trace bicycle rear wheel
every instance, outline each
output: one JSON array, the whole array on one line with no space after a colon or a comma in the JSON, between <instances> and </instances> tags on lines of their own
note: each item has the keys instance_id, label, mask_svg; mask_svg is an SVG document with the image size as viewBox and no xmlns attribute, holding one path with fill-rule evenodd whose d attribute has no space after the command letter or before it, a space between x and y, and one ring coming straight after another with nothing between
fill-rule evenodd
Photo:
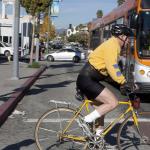
<instances>
[{"instance_id":1,"label":"bicycle rear wheel","mask_svg":"<svg viewBox=\"0 0 150 150\"><path fill-rule=\"evenodd\" d=\"M137 128L134 124L132 117L132 115L131 115L124 120L120 127L118 131L117 139L118 149L121 150L135 150L150 149L150 134L149 130L150 124L147 113L145 112L141 112L138 117L139 123L139 131Z\"/></svg>"},{"instance_id":2,"label":"bicycle rear wheel","mask_svg":"<svg viewBox=\"0 0 150 150\"><path fill-rule=\"evenodd\" d=\"M64 129L68 123L69 123L71 118L74 116L75 112L74 110L67 108L57 108L49 111L44 114L41 117L38 122L36 126L35 132L35 136L36 144L39 150L60 150L60 149L64 150L68 149L75 150L84 149L85 143L85 142L76 141L72 139L63 138L62 140L61 135L61 134ZM77 118L74 121L66 132L67 135L82 136L83 138L84 134L81 127L79 125L79 118L81 117L80 113Z\"/></svg>"}]
</instances>

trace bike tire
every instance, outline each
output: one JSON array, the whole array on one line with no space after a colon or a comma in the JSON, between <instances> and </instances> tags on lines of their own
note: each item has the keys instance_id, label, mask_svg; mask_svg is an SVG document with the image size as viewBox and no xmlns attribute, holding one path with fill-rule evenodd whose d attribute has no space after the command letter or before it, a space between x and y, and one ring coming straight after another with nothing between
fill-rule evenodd
<instances>
[{"instance_id":1,"label":"bike tire","mask_svg":"<svg viewBox=\"0 0 150 150\"><path fill-rule=\"evenodd\" d=\"M62 133L62 131L71 118L74 116L75 112L75 110L68 108L57 108L50 110L43 114L38 121L35 130L35 138L36 144L39 150L52 150L69 149L76 150L80 149L84 149L85 147L86 142L83 143L74 141L69 139L61 141L59 137L59 133ZM67 130L67 134L69 134L79 136L84 136L84 134L81 128L78 123L78 119L81 118L81 114L80 113L73 123L71 127Z\"/></svg>"},{"instance_id":2,"label":"bike tire","mask_svg":"<svg viewBox=\"0 0 150 150\"><path fill-rule=\"evenodd\" d=\"M122 123L119 128L117 136L117 141L118 149L121 150L133 150L146 149L150 149L150 134L148 130L145 131L145 128L149 128L150 124L150 122L146 122L146 118L144 123L144 121L143 121L146 115L146 113L142 112L138 114L139 129L135 126L132 117L132 115L129 115Z\"/></svg>"}]
</instances>

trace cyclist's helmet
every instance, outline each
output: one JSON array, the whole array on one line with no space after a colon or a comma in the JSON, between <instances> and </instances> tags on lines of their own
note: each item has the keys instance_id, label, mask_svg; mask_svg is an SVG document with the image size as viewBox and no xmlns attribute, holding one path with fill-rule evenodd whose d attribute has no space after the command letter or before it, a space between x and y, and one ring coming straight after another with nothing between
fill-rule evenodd
<instances>
[{"instance_id":1,"label":"cyclist's helmet","mask_svg":"<svg viewBox=\"0 0 150 150\"><path fill-rule=\"evenodd\" d=\"M125 25L123 24L114 24L116 25L112 25L111 32L112 35L117 37L121 35L124 35L129 37L134 35L133 34L132 30Z\"/></svg>"}]
</instances>

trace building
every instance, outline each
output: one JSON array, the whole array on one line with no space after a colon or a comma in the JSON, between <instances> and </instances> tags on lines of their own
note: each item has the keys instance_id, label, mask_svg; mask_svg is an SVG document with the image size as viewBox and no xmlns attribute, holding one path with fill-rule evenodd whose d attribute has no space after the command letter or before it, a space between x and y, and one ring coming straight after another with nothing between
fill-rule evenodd
<instances>
[{"instance_id":1,"label":"building","mask_svg":"<svg viewBox=\"0 0 150 150\"><path fill-rule=\"evenodd\" d=\"M2 0L2 14L0 14L0 41L5 42L11 44L12 44L13 25L13 15L9 15L6 13L6 9L7 5L13 5L13 3L8 0L7 1ZM19 34L19 47L21 47L21 49L25 49L23 48L29 49L31 42L30 43L31 39L32 35L31 36L32 32L32 16L28 15L26 15L21 17L20 17Z\"/></svg>"},{"instance_id":2,"label":"building","mask_svg":"<svg viewBox=\"0 0 150 150\"><path fill-rule=\"evenodd\" d=\"M75 34L79 32L88 32L88 28L87 25L83 25L83 27L81 28L77 28L76 26L72 26L72 24L69 24L69 28L67 30L67 34L66 32L67 37L72 36L70 35Z\"/></svg>"},{"instance_id":3,"label":"building","mask_svg":"<svg viewBox=\"0 0 150 150\"><path fill-rule=\"evenodd\" d=\"M68 37L72 35L78 33L76 32L80 32L76 29L76 27L71 24L69 24L69 28L67 29L66 36Z\"/></svg>"}]
</instances>

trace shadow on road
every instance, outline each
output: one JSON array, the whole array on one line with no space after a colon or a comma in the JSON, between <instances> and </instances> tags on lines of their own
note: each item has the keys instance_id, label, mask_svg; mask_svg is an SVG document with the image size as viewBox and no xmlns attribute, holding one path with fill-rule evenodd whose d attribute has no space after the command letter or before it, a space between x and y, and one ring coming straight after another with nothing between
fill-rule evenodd
<instances>
[{"instance_id":1,"label":"shadow on road","mask_svg":"<svg viewBox=\"0 0 150 150\"><path fill-rule=\"evenodd\" d=\"M0 65L9 65L5 63L8 62L8 59L4 56L0 56ZM3 64L4 63L6 64Z\"/></svg>"},{"instance_id":2,"label":"shadow on road","mask_svg":"<svg viewBox=\"0 0 150 150\"><path fill-rule=\"evenodd\" d=\"M106 136L105 138L106 142L110 144L111 145L116 145L117 143L116 138L116 134L118 131L120 124L116 124L112 129Z\"/></svg>"},{"instance_id":3,"label":"shadow on road","mask_svg":"<svg viewBox=\"0 0 150 150\"><path fill-rule=\"evenodd\" d=\"M69 71L64 73L52 74L45 74L40 76L39 79L42 79L51 77L60 75L67 74L79 73L80 70L75 70L77 71Z\"/></svg>"},{"instance_id":4,"label":"shadow on road","mask_svg":"<svg viewBox=\"0 0 150 150\"><path fill-rule=\"evenodd\" d=\"M61 64L56 64L50 65L50 68L54 68L52 69L59 68L71 68L75 66L81 66L81 64L69 63L65 63Z\"/></svg>"},{"instance_id":5,"label":"shadow on road","mask_svg":"<svg viewBox=\"0 0 150 150\"><path fill-rule=\"evenodd\" d=\"M40 85L36 85L34 86L39 88L40 89L36 89L32 88L27 94L28 95L33 95L41 93L47 91L47 89L52 88L66 87L67 85L75 81L71 80L67 80L69 81L65 81L54 84L48 84Z\"/></svg>"},{"instance_id":6,"label":"shadow on road","mask_svg":"<svg viewBox=\"0 0 150 150\"><path fill-rule=\"evenodd\" d=\"M2 149L3 150L20 150L22 146L23 147L26 147L36 142L32 139L28 139L23 141L22 141L15 144L10 145Z\"/></svg>"}]
</instances>

